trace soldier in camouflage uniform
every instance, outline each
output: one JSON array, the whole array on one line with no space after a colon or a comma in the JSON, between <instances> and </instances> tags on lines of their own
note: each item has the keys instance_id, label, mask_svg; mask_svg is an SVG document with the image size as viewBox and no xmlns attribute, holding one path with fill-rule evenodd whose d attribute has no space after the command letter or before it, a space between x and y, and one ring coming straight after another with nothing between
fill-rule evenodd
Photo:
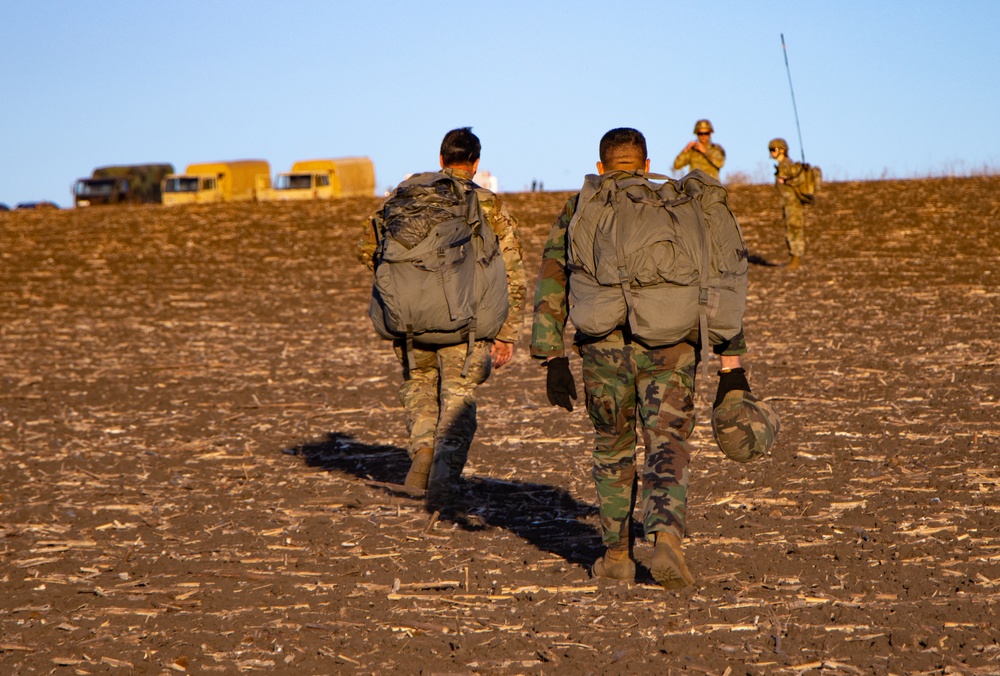
<instances>
[{"instance_id":1,"label":"soldier in camouflage uniform","mask_svg":"<svg viewBox=\"0 0 1000 676\"><path fill-rule=\"evenodd\" d=\"M637 496L636 421L641 422L646 455L641 477L644 538L655 543L650 572L665 588L678 588L693 583L679 543L684 534L690 453L688 439L694 428L695 345L688 342L650 348L633 338L625 325L602 337L577 333L574 341L581 357L586 406L596 433L593 473L597 491L605 554L592 565L594 576L633 580L636 568L631 553L630 520ZM531 353L548 367L547 386L550 402L571 410L576 391L564 351L563 331L568 317L568 289L574 273L567 266L567 228L577 208L579 193L570 198L551 231L545 246L535 293ZM640 132L628 128L610 130L601 141L598 172L649 171L645 140ZM742 331L733 340L714 349L722 355L722 369L742 372L739 355L746 351Z\"/></svg>"},{"instance_id":2,"label":"soldier in camouflage uniform","mask_svg":"<svg viewBox=\"0 0 1000 676\"><path fill-rule=\"evenodd\" d=\"M493 368L499 369L510 361L520 332L526 285L516 221L496 193L475 186L486 222L496 233L507 273L507 290L510 307L507 320L496 339L476 341L466 375L461 375L467 356L467 343L443 346L413 344L415 368L409 368L404 340L395 341L394 349L403 367L403 380L399 395L405 411L409 440L408 444L411 466L405 480L408 487L420 490L427 489L429 502L440 507L450 507L477 427L475 389L488 378ZM470 183L478 168L481 146L478 138L467 127L450 131L444 138L439 159L443 172ZM371 269L383 215L381 209L373 213L365 223L358 249L359 258Z\"/></svg>"},{"instance_id":3,"label":"soldier in camouflage uniform","mask_svg":"<svg viewBox=\"0 0 1000 676\"><path fill-rule=\"evenodd\" d=\"M803 196L795 187L802 181L803 165L788 158L788 144L782 137L770 140L768 146L772 159L777 162L775 169L776 186L781 197L786 235L786 242L790 256L789 262L784 267L790 270L796 270L800 267L805 248Z\"/></svg>"},{"instance_id":4,"label":"soldier in camouflage uniform","mask_svg":"<svg viewBox=\"0 0 1000 676\"><path fill-rule=\"evenodd\" d=\"M699 169L713 177L719 179L721 169L725 161L726 155L722 146L711 142L711 134L715 131L708 119L697 120L694 130L697 140L689 142L676 158L674 164L674 169L679 170L687 166L692 170Z\"/></svg>"}]
</instances>

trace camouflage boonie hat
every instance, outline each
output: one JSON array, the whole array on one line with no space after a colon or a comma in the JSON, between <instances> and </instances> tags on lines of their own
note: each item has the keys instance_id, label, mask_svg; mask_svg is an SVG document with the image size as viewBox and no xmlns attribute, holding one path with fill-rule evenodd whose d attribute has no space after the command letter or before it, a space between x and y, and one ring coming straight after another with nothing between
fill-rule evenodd
<instances>
[{"instance_id":1,"label":"camouflage boonie hat","mask_svg":"<svg viewBox=\"0 0 1000 676\"><path fill-rule=\"evenodd\" d=\"M714 130L710 121L706 119L701 119L696 122L694 129L694 133L703 132L714 133Z\"/></svg>"},{"instance_id":2,"label":"camouflage boonie hat","mask_svg":"<svg viewBox=\"0 0 1000 676\"><path fill-rule=\"evenodd\" d=\"M764 455L772 447L780 428L778 413L768 404L760 400L750 392L734 390L727 393L721 404L713 410L712 419L713 434L717 444L726 456L739 462L746 463Z\"/></svg>"}]
</instances>

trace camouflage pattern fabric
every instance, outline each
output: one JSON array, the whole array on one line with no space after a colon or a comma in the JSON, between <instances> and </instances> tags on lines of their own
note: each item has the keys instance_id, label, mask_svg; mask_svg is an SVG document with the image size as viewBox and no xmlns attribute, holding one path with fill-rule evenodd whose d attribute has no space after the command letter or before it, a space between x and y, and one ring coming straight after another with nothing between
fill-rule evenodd
<instances>
[{"instance_id":1,"label":"camouflage pattern fabric","mask_svg":"<svg viewBox=\"0 0 1000 676\"><path fill-rule=\"evenodd\" d=\"M733 390L727 393L722 402L713 410L712 419L713 435L719 447L728 458L745 463L765 455L772 446L780 429L780 422L777 412L768 403L761 401L751 393L746 391Z\"/></svg>"},{"instance_id":2,"label":"camouflage pattern fabric","mask_svg":"<svg viewBox=\"0 0 1000 676\"><path fill-rule=\"evenodd\" d=\"M679 170L686 166L690 167L691 171L699 169L716 179L720 178L720 170L724 164L726 157L723 146L709 142L706 154L692 148L683 150L676 158L674 162L674 169Z\"/></svg>"},{"instance_id":3,"label":"camouflage pattern fabric","mask_svg":"<svg viewBox=\"0 0 1000 676\"><path fill-rule=\"evenodd\" d=\"M619 330L602 340L579 345L583 362L583 379L587 408L596 433L593 474L597 490L604 545L611 547L629 541L628 529L634 504L636 485L636 422L640 422L646 451L641 478L641 502L645 538L653 542L656 532L668 532L682 538L685 530L686 502L691 451L687 440L695 426L694 400L695 348L686 343L660 348L649 348L627 341Z\"/></svg>"},{"instance_id":4,"label":"camouflage pattern fabric","mask_svg":"<svg viewBox=\"0 0 1000 676\"><path fill-rule=\"evenodd\" d=\"M695 346L687 343L652 349L627 340L620 329L599 340L576 332L575 341L583 362L583 379L587 408L596 433L593 475L597 489L603 541L608 547L629 541L628 527L638 488L636 462L637 423L641 424L646 449L641 494L645 536L652 540L657 532L669 532L679 537L684 535L690 449L687 440L694 427L693 393L696 362ZM544 248L534 296L531 354L538 359L565 356L563 333L568 319L568 287L571 275L566 264L566 233L578 203L578 194L570 198L554 224ZM715 347L717 354L738 355L748 351L742 332L729 343Z\"/></svg>"},{"instance_id":5,"label":"camouflage pattern fabric","mask_svg":"<svg viewBox=\"0 0 1000 676\"><path fill-rule=\"evenodd\" d=\"M775 182L782 201L787 245L790 255L800 257L804 255L805 249L804 214L803 199L795 187L801 181L802 165L785 156L776 167L775 176L785 180L784 184Z\"/></svg>"},{"instance_id":6,"label":"camouflage pattern fabric","mask_svg":"<svg viewBox=\"0 0 1000 676\"><path fill-rule=\"evenodd\" d=\"M467 356L467 343L450 346L432 347L414 346L415 369L411 372L402 342L394 344L394 349L403 367L403 380L399 395L405 411L408 434L408 449L411 459L418 449L428 447L436 449L433 473L446 466L451 481L457 480L466 464L471 443L477 427L475 389L489 377L491 370L490 352L493 341L476 341L467 376L463 378L461 372ZM510 309L507 320L496 339L514 344L519 338L526 287L521 245L517 233L517 223L496 194L480 188L478 192L484 216L498 238L506 269ZM373 257L377 243L376 234L382 228L382 212L379 208L365 221L357 249L359 258L369 269L373 269ZM473 178L467 172L446 168L444 172L469 181Z\"/></svg>"},{"instance_id":7,"label":"camouflage pattern fabric","mask_svg":"<svg viewBox=\"0 0 1000 676\"><path fill-rule=\"evenodd\" d=\"M434 448L436 456L440 455L450 468L452 480L457 480L467 461L469 449L477 427L475 389L489 377L491 370L490 352L492 345L491 341L476 341L467 377L461 374L467 355L466 343L437 347L414 347L415 370L409 369L403 340L393 346L403 368L403 381L398 396L404 408L409 438L408 449L411 459L419 448Z\"/></svg>"},{"instance_id":8,"label":"camouflage pattern fabric","mask_svg":"<svg viewBox=\"0 0 1000 676\"><path fill-rule=\"evenodd\" d=\"M498 237L499 244L507 273L508 297L510 308L506 322L497 336L498 340L511 343L516 343L520 335L523 318L522 314L526 295L526 279L523 266L521 245L517 232L517 222L509 212L499 196L483 188L478 188L478 194L485 219ZM363 224L362 233L357 246L358 257L369 269L373 269L373 256L377 245L376 234L382 227L382 209L377 209ZM449 173L460 179L471 181L472 177L464 171L447 168L442 173Z\"/></svg>"}]
</instances>

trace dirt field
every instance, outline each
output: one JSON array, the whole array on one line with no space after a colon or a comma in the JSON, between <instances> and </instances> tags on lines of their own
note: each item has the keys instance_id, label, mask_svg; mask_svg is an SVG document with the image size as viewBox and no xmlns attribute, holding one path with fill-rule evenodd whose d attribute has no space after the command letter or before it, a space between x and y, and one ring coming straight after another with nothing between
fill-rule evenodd
<instances>
[{"instance_id":1,"label":"dirt field","mask_svg":"<svg viewBox=\"0 0 1000 676\"><path fill-rule=\"evenodd\" d=\"M802 271L754 265L746 325L750 382L782 415L782 432L771 456L746 466L727 461L712 443L708 415L716 379L700 384L686 551L698 588L671 594L653 585L645 568L637 585L591 580L587 567L601 551L589 472L590 426L582 408L570 413L547 405L543 374L520 343L514 362L481 388L480 426L464 479L465 517L434 521L419 501L391 489L408 469L396 358L374 335L366 316L370 277L353 256L359 221L377 200L357 198L336 203L114 208L0 215L0 674L190 673L659 674L1000 674L997 588L1000 584L998 309L1000 305L1000 178L831 184L807 215L808 251ZM755 257L779 263L785 258L777 195L771 185L734 187L731 200ZM544 239L566 193L508 195L521 227L531 285ZM640 564L651 556L649 545L639 544Z\"/></svg>"}]
</instances>

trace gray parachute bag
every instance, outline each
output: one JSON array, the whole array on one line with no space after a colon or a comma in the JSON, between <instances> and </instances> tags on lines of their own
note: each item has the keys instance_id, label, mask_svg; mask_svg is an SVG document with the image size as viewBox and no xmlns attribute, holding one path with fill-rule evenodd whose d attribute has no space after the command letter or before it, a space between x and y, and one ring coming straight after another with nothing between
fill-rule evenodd
<instances>
[{"instance_id":1,"label":"gray parachute bag","mask_svg":"<svg viewBox=\"0 0 1000 676\"><path fill-rule=\"evenodd\" d=\"M468 354L462 374L466 374L476 339L494 339L506 320L509 308L505 267L496 235L484 219L475 184L442 172L428 172L409 177L394 190L383 205L383 225L374 255L375 275L369 314L377 333L386 340L405 340L409 367L414 370L413 344L450 345L467 342Z\"/></svg>"},{"instance_id":2,"label":"gray parachute bag","mask_svg":"<svg viewBox=\"0 0 1000 676\"><path fill-rule=\"evenodd\" d=\"M677 181L662 175L619 171L587 176L567 232L568 263L571 274L569 296L571 322L583 333L600 338L620 326L628 326L633 336L652 348L686 341L701 342L703 364L707 370L709 345L717 345L736 337L741 330L747 290L748 252L738 223L728 205L727 193L720 182L697 169Z\"/></svg>"}]
</instances>

